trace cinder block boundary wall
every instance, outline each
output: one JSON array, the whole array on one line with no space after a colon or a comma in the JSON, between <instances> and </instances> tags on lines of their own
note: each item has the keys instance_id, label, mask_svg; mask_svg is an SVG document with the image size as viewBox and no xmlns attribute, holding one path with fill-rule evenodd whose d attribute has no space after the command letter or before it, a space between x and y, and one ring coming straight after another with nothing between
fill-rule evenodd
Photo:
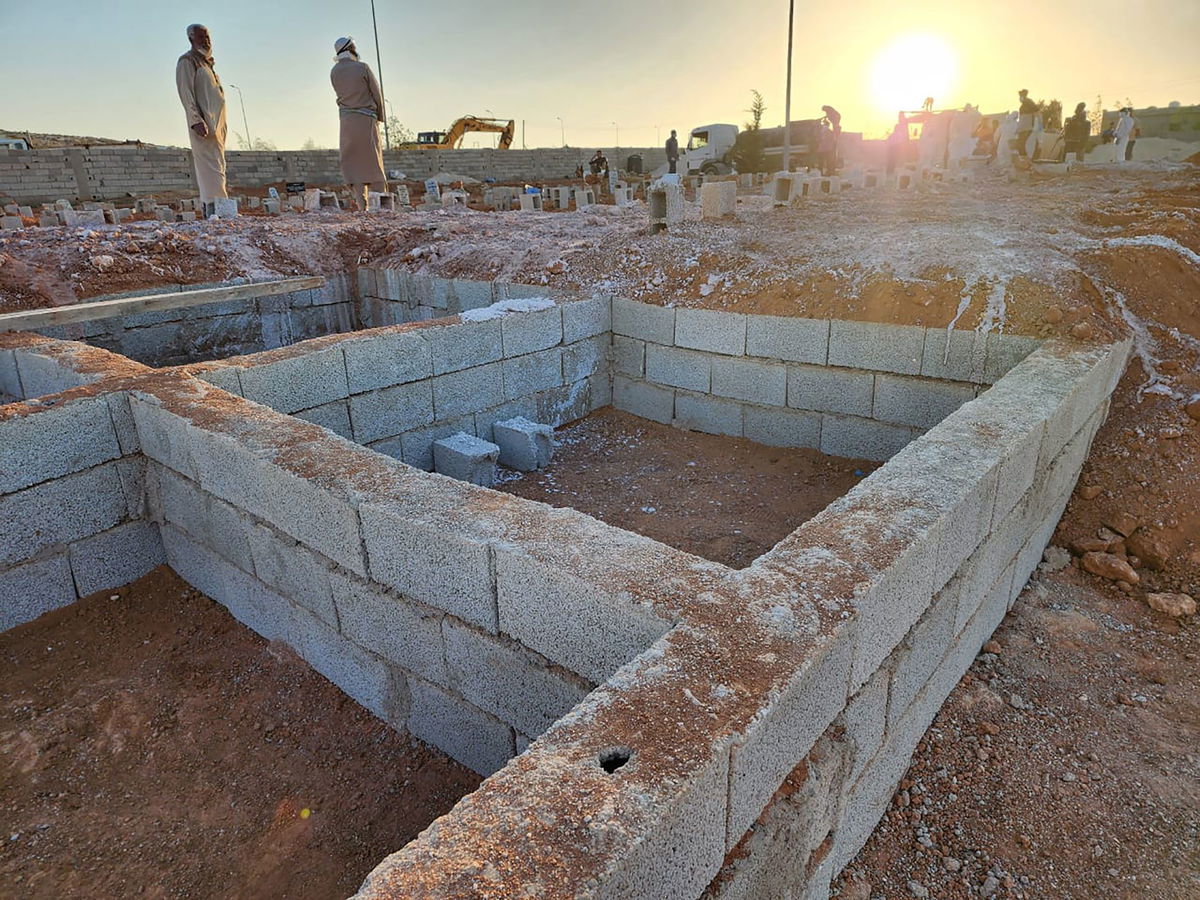
<instances>
[{"instance_id":1,"label":"cinder block boundary wall","mask_svg":"<svg viewBox=\"0 0 1200 900\"><path fill-rule=\"evenodd\" d=\"M91 147L21 151L0 149L0 195L6 202L35 203L69 200L117 200L166 192L197 192L189 149L125 146ZM500 181L537 181L572 177L578 165L587 163L596 147L517 150L472 149L445 151L393 151L385 154L385 170L403 172L410 179L423 180L444 171L481 180L491 178ZM343 183L338 150L310 151L228 151L227 176L231 188L256 188L288 181L335 186ZM642 154L646 172L666 164L663 148L604 148L609 161L623 168L630 154Z\"/></svg>"},{"instance_id":2,"label":"cinder block boundary wall","mask_svg":"<svg viewBox=\"0 0 1200 900\"><path fill-rule=\"evenodd\" d=\"M255 628L290 643L317 668L370 708L487 772L566 707L571 710L411 845L381 863L359 892L362 897L541 895L545 897L762 896L783 882L801 896L824 896L830 878L868 837L927 723L1027 579L1058 519L1129 353L1128 343L1088 348L1056 343L1038 348L983 395L965 404L746 570L733 571L582 516L423 473L177 371L110 378L0 411L5 484L2 547L20 570L32 549L39 563L129 522L155 523L167 561ZM145 486L122 487L122 498L144 498L71 533L26 540L75 489L71 479L138 452L146 464ZM57 456L45 450L95 432L57 417L100 414L101 398L117 443ZM212 553L206 542L241 546L254 573ZM411 658L431 646L420 634L440 636L446 686L433 679L439 656ZM801 788L772 801L786 778ZM341 336L307 343L316 353Z\"/></svg>"}]
</instances>

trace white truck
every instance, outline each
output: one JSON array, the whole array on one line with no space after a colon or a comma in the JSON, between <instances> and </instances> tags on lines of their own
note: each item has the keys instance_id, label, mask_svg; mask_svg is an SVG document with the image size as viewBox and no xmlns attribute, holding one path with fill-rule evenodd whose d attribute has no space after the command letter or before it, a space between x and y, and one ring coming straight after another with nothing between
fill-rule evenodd
<instances>
[{"instance_id":1,"label":"white truck","mask_svg":"<svg viewBox=\"0 0 1200 900\"><path fill-rule=\"evenodd\" d=\"M761 129L756 132L740 131L738 126L730 124L710 124L691 129L686 147L680 158L680 172L688 174L725 175L737 172L737 161L751 155L738 152L749 149L738 145L750 141L753 134L757 140L762 171L773 172L781 169L785 129L781 126ZM819 165L818 149L820 126L820 119L792 121L789 167L793 169Z\"/></svg>"}]
</instances>

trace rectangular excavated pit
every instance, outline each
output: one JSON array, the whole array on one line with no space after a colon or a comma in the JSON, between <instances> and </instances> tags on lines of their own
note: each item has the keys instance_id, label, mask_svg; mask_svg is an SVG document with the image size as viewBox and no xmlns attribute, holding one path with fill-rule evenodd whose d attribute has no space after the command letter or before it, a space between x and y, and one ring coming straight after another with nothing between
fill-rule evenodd
<instances>
[{"instance_id":1,"label":"rectangular excavated pit","mask_svg":"<svg viewBox=\"0 0 1200 900\"><path fill-rule=\"evenodd\" d=\"M381 717L491 777L415 846L384 861L364 886L362 897L514 895L536 882L567 896L599 884L608 896L748 897L763 895L764 879L784 877L815 896L867 837L927 722L1031 572L1069 494L1129 347L1041 347L1025 339L863 323L771 318L598 299L498 307L472 317L330 336L259 354L163 372L129 369L108 381L53 341L34 347L0 343L0 373L43 360L76 387L48 401L0 408L1 600L9 626L73 600L78 592L123 584L162 560L262 636L289 644L311 665ZM487 438L493 422L519 415L558 427L607 407L686 429L887 462L740 571L585 516L421 472L434 436L463 431ZM796 840L747 835L785 779L815 755L831 763L797 813L809 823L802 836L778 810L768 818ZM380 685L402 684L407 707L380 706ZM484 834L491 868L473 866Z\"/></svg>"}]
</instances>

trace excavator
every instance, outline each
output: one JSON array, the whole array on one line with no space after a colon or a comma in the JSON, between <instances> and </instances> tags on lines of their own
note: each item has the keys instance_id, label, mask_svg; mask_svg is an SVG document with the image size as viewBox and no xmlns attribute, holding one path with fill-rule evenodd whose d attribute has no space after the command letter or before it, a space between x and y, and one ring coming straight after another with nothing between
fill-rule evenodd
<instances>
[{"instance_id":1,"label":"excavator","mask_svg":"<svg viewBox=\"0 0 1200 900\"><path fill-rule=\"evenodd\" d=\"M475 132L500 133L498 149L505 150L511 148L515 130L515 121L471 116L464 116L455 120L445 132L419 132L416 141L401 144L395 149L406 150L447 149L458 149L467 133Z\"/></svg>"}]
</instances>

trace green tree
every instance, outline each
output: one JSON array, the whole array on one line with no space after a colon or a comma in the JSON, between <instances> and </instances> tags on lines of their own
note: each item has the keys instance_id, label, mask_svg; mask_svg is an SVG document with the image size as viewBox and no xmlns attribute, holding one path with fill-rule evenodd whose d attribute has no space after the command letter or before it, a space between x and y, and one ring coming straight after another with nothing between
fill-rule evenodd
<instances>
[{"instance_id":1,"label":"green tree","mask_svg":"<svg viewBox=\"0 0 1200 900\"><path fill-rule=\"evenodd\" d=\"M1050 101L1039 101L1037 105L1038 111L1042 116L1043 128L1047 131L1058 131L1062 129L1062 104L1060 100L1055 99Z\"/></svg>"},{"instance_id":2,"label":"green tree","mask_svg":"<svg viewBox=\"0 0 1200 900\"><path fill-rule=\"evenodd\" d=\"M416 139L413 131L402 124L397 116L393 115L387 118L387 136L389 143L389 149L393 146L412 142Z\"/></svg>"},{"instance_id":3,"label":"green tree","mask_svg":"<svg viewBox=\"0 0 1200 900\"><path fill-rule=\"evenodd\" d=\"M750 120L743 125L743 130L738 136L733 153L734 164L738 171L744 173L757 173L765 170L764 140L761 134L762 119L766 109L762 95L759 91L752 89L752 106L745 111L750 115Z\"/></svg>"}]
</instances>

